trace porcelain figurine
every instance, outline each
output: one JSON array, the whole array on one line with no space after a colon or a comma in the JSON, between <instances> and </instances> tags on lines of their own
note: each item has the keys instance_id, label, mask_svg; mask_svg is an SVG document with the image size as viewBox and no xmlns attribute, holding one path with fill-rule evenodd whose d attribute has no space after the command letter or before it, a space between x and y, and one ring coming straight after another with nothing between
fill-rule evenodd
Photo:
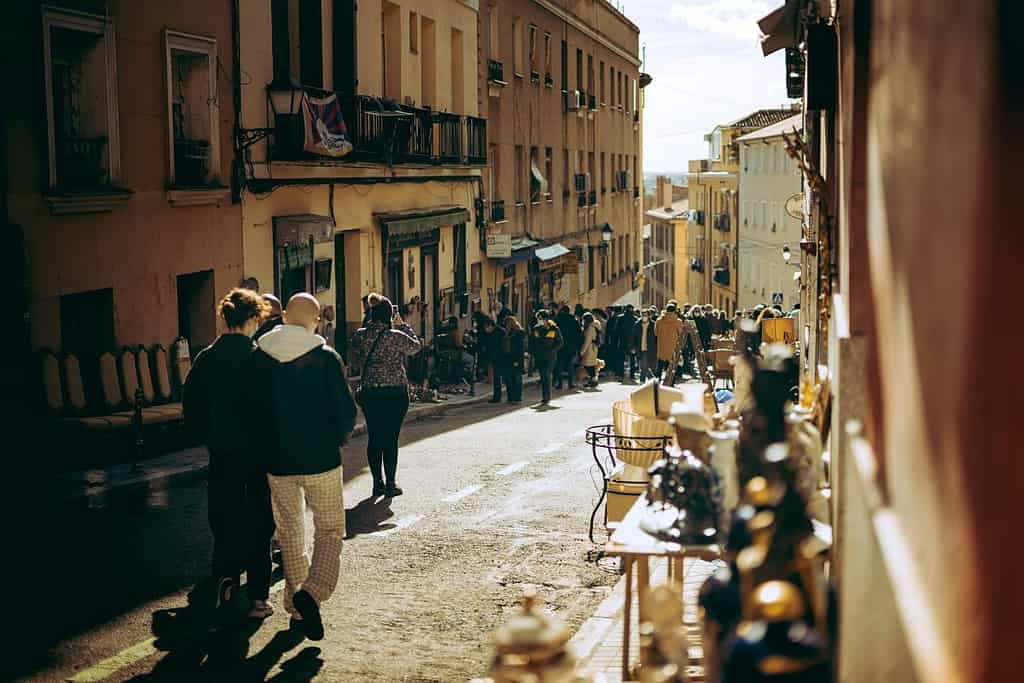
<instances>
[{"instance_id":1,"label":"porcelain figurine","mask_svg":"<svg viewBox=\"0 0 1024 683\"><path fill-rule=\"evenodd\" d=\"M641 521L641 528L660 539L687 545L704 545L716 543L719 538L719 520L721 508L721 489L715 473L709 466L690 451L674 452L652 466L648 494L654 512Z\"/></svg>"},{"instance_id":2,"label":"porcelain figurine","mask_svg":"<svg viewBox=\"0 0 1024 683\"><path fill-rule=\"evenodd\" d=\"M798 367L790 349L781 343L766 346L764 357L747 361L754 362L754 375L752 383L753 406L744 412L737 453L737 463L740 482L744 484L751 478L763 473L762 454L770 444L784 441L786 437L786 404L797 381Z\"/></svg>"}]
</instances>

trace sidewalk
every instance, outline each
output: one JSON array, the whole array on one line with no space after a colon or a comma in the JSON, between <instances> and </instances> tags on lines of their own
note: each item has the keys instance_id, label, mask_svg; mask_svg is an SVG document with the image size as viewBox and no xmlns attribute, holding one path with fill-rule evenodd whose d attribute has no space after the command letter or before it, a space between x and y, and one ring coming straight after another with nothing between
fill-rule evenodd
<instances>
[{"instance_id":1,"label":"sidewalk","mask_svg":"<svg viewBox=\"0 0 1024 683\"><path fill-rule=\"evenodd\" d=\"M592 676L603 675L605 683L624 683L622 678L623 616L625 581L624 576L615 586L611 595L602 602L594 613L580 628L569 642L577 658L579 671ZM685 672L690 682L697 683L704 680L702 637L702 628L697 615L697 595L702 584L715 570L715 564L696 559L685 559L684 564L684 603L683 620L689 636L689 666ZM634 667L639 663L637 614L638 610L636 594L631 610L630 664ZM651 565L650 585L654 587L664 582L667 575L667 560L653 559Z\"/></svg>"},{"instance_id":2,"label":"sidewalk","mask_svg":"<svg viewBox=\"0 0 1024 683\"><path fill-rule=\"evenodd\" d=\"M57 475L51 493L49 504L65 504L100 499L112 493L119 493L141 488L153 490L166 489L173 485L205 479L208 467L208 453L204 447L195 447L144 460L134 471L131 464L121 464L108 467L61 473ZM475 396L457 394L435 403L412 403L406 418L407 423L423 418L443 414L448 410L487 402L492 396L492 385L485 383L477 383ZM351 437L357 437L366 433L366 427L361 410ZM524 388L538 385L539 377L524 377Z\"/></svg>"}]
</instances>

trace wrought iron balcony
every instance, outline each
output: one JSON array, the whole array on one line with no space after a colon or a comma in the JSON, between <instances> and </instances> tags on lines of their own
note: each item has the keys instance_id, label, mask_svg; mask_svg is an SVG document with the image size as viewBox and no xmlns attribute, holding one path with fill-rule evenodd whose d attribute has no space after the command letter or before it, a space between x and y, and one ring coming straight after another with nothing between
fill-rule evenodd
<instances>
[{"instance_id":1,"label":"wrought iron balcony","mask_svg":"<svg viewBox=\"0 0 1024 683\"><path fill-rule=\"evenodd\" d=\"M730 272L728 267L718 266L713 269L713 279L715 283L724 286L729 286L730 282Z\"/></svg>"},{"instance_id":2,"label":"wrought iron balcony","mask_svg":"<svg viewBox=\"0 0 1024 683\"><path fill-rule=\"evenodd\" d=\"M462 119L458 115L447 113L435 113L435 122L439 135L439 142L438 157L441 163L458 163L462 158Z\"/></svg>"},{"instance_id":3,"label":"wrought iron balcony","mask_svg":"<svg viewBox=\"0 0 1024 683\"><path fill-rule=\"evenodd\" d=\"M554 80L551 73L545 73L544 78L544 83L545 87L552 88L554 84Z\"/></svg>"},{"instance_id":4,"label":"wrought iron balcony","mask_svg":"<svg viewBox=\"0 0 1024 683\"><path fill-rule=\"evenodd\" d=\"M584 208L588 205L587 202L588 198L586 192L579 192L578 197L578 208Z\"/></svg>"},{"instance_id":5,"label":"wrought iron balcony","mask_svg":"<svg viewBox=\"0 0 1024 683\"><path fill-rule=\"evenodd\" d=\"M505 83L504 76L503 63L500 61L492 59L488 59L488 82Z\"/></svg>"},{"instance_id":6,"label":"wrought iron balcony","mask_svg":"<svg viewBox=\"0 0 1024 683\"><path fill-rule=\"evenodd\" d=\"M587 93L588 108L592 111L597 111L598 107L597 106L597 100L595 95Z\"/></svg>"},{"instance_id":7,"label":"wrought iron balcony","mask_svg":"<svg viewBox=\"0 0 1024 683\"><path fill-rule=\"evenodd\" d=\"M713 218L713 227L718 230L725 232L730 230L730 216L726 213L715 214Z\"/></svg>"},{"instance_id":8,"label":"wrought iron balcony","mask_svg":"<svg viewBox=\"0 0 1024 683\"><path fill-rule=\"evenodd\" d=\"M501 222L506 220L505 215L505 204L504 200L491 200L491 222Z\"/></svg>"},{"instance_id":9,"label":"wrought iron balcony","mask_svg":"<svg viewBox=\"0 0 1024 683\"><path fill-rule=\"evenodd\" d=\"M469 116L465 116L467 149L466 153L468 164L487 164L487 119Z\"/></svg>"}]
</instances>

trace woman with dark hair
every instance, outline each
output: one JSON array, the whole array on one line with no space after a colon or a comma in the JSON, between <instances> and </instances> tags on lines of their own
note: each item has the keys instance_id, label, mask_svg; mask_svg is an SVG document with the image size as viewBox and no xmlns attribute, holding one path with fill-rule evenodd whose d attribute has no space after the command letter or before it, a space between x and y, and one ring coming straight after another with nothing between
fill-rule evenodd
<instances>
[{"instance_id":1,"label":"woman with dark hair","mask_svg":"<svg viewBox=\"0 0 1024 683\"><path fill-rule=\"evenodd\" d=\"M505 338L507 343L507 355L501 363L508 393L508 401L512 403L518 403L522 401L524 364L524 357L526 349L526 333L516 316L509 315L505 320L506 332Z\"/></svg>"},{"instance_id":2,"label":"woman with dark hair","mask_svg":"<svg viewBox=\"0 0 1024 683\"><path fill-rule=\"evenodd\" d=\"M378 301L368 312L368 323L353 335L351 349L362 368L360 384L357 393L357 401L363 409L368 431L367 457L373 480L373 496L396 497L403 493L396 480L399 434L409 406L408 381L405 364L407 358L419 352L422 347L421 341L388 298L381 296Z\"/></svg>"},{"instance_id":3,"label":"woman with dark hair","mask_svg":"<svg viewBox=\"0 0 1024 683\"><path fill-rule=\"evenodd\" d=\"M247 575L247 593L251 604L250 617L264 619L274 612L268 600L271 574L271 540L275 527L265 463L254 455L252 438L258 438L262 416L251 413L247 390L252 380L253 336L271 306L255 291L237 288L230 291L218 304L217 310L228 329L197 356L183 389L183 409L186 426L209 451L208 492L208 518L214 540L213 571L216 587L216 604L218 608L229 602L243 570Z\"/></svg>"}]
</instances>

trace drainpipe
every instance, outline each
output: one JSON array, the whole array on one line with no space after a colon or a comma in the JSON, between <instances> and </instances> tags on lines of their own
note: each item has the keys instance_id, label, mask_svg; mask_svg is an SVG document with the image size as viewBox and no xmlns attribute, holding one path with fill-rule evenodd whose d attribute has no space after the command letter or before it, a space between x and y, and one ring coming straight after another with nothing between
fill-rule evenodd
<instances>
[{"instance_id":1,"label":"drainpipe","mask_svg":"<svg viewBox=\"0 0 1024 683\"><path fill-rule=\"evenodd\" d=\"M234 109L232 144L234 151L231 174L231 190L232 204L240 203L242 190L245 184L244 167L242 156L243 152L240 148L239 141L241 127L240 114L241 110L240 57L240 0L232 0L231 7L232 47L232 102Z\"/></svg>"}]
</instances>

